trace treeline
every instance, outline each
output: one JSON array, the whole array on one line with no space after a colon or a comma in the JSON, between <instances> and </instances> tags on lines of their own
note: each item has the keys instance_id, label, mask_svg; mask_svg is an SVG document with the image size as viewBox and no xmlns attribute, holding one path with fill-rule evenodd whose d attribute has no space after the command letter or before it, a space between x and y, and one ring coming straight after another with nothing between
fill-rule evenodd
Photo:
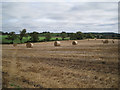
<instances>
[{"instance_id":1,"label":"treeline","mask_svg":"<svg viewBox=\"0 0 120 90\"><path fill-rule=\"evenodd\" d=\"M74 40L89 39L95 39L93 38L100 39L118 39L120 38L120 34L114 33L83 33L79 31L75 33L67 33L63 31L64 32L58 33L44 32L40 33L38 32L34 32L36 31L29 33L27 33L26 29L22 29L24 30L21 30L19 34L17 34L14 32L8 32L10 33L6 32L2 32L2 30L0 33L3 37L3 35L7 35L7 37L5 39L13 41L10 43L14 43L15 38L16 39L19 39L21 44L22 43L24 42L22 42L23 38L30 38L25 42L33 42L48 41L52 41L51 38L54 37L55 37L55 40L60 40L59 38L59 37L63 38L61 40L65 40L66 37L69 37L69 40ZM45 37L44 39L40 40L40 37Z\"/></svg>"}]
</instances>

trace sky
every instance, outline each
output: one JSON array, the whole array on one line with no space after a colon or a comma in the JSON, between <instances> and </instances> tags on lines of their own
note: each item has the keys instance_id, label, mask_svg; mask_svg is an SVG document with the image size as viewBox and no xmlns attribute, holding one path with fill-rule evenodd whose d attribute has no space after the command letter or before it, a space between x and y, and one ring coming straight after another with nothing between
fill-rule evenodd
<instances>
[{"instance_id":1,"label":"sky","mask_svg":"<svg viewBox=\"0 0 120 90\"><path fill-rule=\"evenodd\" d=\"M19 31L25 28L27 31L28 32L34 32L32 31L42 32L46 31L53 32L63 32L61 31L70 32L75 32L79 31L84 32L113 32L117 33L118 31L118 3L116 2L2 2L2 30L5 32L9 32L14 31L17 33L19 33Z\"/></svg>"}]
</instances>

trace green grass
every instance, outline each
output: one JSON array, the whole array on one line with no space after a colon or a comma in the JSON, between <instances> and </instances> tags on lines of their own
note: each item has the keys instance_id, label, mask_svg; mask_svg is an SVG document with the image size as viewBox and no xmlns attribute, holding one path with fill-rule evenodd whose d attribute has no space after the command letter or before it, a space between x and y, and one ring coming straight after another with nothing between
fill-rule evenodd
<instances>
[{"instance_id":1,"label":"green grass","mask_svg":"<svg viewBox=\"0 0 120 90\"><path fill-rule=\"evenodd\" d=\"M0 42L4 43L4 44L8 43L12 43L12 40L9 40L5 39L9 36L5 35L0 35ZM29 41L30 41L30 37L31 39L30 35L29 37L23 37L22 43ZM52 41L56 40L56 38L58 38L58 40L62 40L62 38L61 37L53 37L49 40ZM21 43L21 42L17 37L14 41L14 43ZM41 37L43 36L39 37L39 41L44 41L45 37ZM69 40L71 38L67 37L63 40Z\"/></svg>"},{"instance_id":2,"label":"green grass","mask_svg":"<svg viewBox=\"0 0 120 90\"><path fill-rule=\"evenodd\" d=\"M0 35L0 42L5 43L9 43L13 41L9 40L5 39L9 36L5 35Z\"/></svg>"},{"instance_id":3,"label":"green grass","mask_svg":"<svg viewBox=\"0 0 120 90\"><path fill-rule=\"evenodd\" d=\"M44 37L39 37L39 40L44 40L46 38Z\"/></svg>"},{"instance_id":4,"label":"green grass","mask_svg":"<svg viewBox=\"0 0 120 90\"><path fill-rule=\"evenodd\" d=\"M62 38L61 37L52 37L51 40L56 40L56 38L58 38L58 40L62 40ZM71 38L67 37L63 40L69 40Z\"/></svg>"}]
</instances>

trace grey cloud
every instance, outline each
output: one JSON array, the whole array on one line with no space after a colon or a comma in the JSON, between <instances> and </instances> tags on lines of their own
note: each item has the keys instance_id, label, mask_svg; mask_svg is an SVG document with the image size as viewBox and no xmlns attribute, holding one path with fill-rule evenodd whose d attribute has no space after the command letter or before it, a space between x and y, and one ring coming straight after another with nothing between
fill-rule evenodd
<instances>
[{"instance_id":1,"label":"grey cloud","mask_svg":"<svg viewBox=\"0 0 120 90\"><path fill-rule=\"evenodd\" d=\"M100 30L103 31L108 31L108 29L114 32L116 32L117 18L117 3L64 3L54 3L56 2L50 3L38 3L33 2L35 3L3 3L3 14L2 12L3 17L2 22L3 20L3 30L7 31L11 31L14 30L18 33L20 29L25 28L29 31L35 30L39 32L47 31L56 32L66 31L70 32L83 31L83 32L90 31L96 31L100 32ZM107 26L111 25L110 26L110 27Z\"/></svg>"}]
</instances>

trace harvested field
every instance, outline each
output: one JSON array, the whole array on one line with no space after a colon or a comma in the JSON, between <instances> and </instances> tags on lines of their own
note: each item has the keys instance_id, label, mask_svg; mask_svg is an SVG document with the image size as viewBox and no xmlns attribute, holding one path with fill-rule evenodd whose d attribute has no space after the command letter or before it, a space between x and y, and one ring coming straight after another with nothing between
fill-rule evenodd
<instances>
[{"instance_id":1,"label":"harvested field","mask_svg":"<svg viewBox=\"0 0 120 90\"><path fill-rule=\"evenodd\" d=\"M54 42L48 42L34 43L34 44L33 48L26 48L25 44L18 44L17 47L13 47L12 43L8 45L2 45L2 65L3 83L3 87L12 88L18 88L16 87L23 88L118 88L118 40L114 40L115 42L116 43L112 43L112 38L111 41L110 39L108 44L103 44L101 40L95 40L90 39L89 41L87 40L77 40L78 44L74 46L72 44L72 40L66 41L61 41L61 46L57 47L54 46Z\"/></svg>"}]
</instances>

